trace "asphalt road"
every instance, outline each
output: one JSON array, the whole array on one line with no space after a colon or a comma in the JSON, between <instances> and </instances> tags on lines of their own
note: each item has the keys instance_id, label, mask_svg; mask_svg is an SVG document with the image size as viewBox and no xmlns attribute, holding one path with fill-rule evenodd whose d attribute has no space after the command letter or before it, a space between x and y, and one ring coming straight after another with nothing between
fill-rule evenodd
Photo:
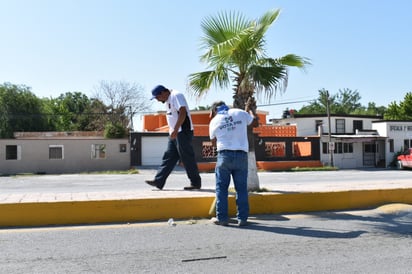
<instances>
[{"instance_id":1,"label":"asphalt road","mask_svg":"<svg viewBox=\"0 0 412 274\"><path fill-rule=\"evenodd\" d=\"M207 220L176 220L173 226L166 222L148 223L139 223L119 225L54 227L23 229L0 229L0 273L192 273L411 273L412 257L412 206L395 204L381 207L373 210L337 212L323 212L307 214L251 216L251 226L239 228L233 224L227 227L216 226Z\"/></svg>"}]
</instances>

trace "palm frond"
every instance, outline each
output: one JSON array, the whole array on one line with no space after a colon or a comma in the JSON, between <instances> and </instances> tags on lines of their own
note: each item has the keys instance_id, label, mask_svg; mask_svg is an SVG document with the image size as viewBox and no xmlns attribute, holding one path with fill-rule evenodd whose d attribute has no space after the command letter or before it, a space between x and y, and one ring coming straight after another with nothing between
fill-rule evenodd
<instances>
[{"instance_id":1,"label":"palm frond","mask_svg":"<svg viewBox=\"0 0 412 274\"><path fill-rule=\"evenodd\" d=\"M212 84L219 85L222 89L230 85L229 77L226 70L223 69L205 71L191 74L188 77L188 88L192 94L198 97L201 97L207 93L210 89Z\"/></svg>"},{"instance_id":2,"label":"palm frond","mask_svg":"<svg viewBox=\"0 0 412 274\"><path fill-rule=\"evenodd\" d=\"M224 88L231 83L240 107L255 91L258 95L263 94L268 101L278 92L285 92L288 82L288 67L295 67L302 69L311 64L309 59L292 54L287 55L274 59L267 56L265 35L269 28L277 19L280 13L280 9L275 9L267 12L256 20L248 20L242 14L235 12L223 12L214 17L206 17L201 24L204 35L201 40L201 46L204 51L199 60L206 62L208 71L191 74L189 78L189 86L196 95L201 96L207 93L212 84Z\"/></svg>"},{"instance_id":3,"label":"palm frond","mask_svg":"<svg viewBox=\"0 0 412 274\"><path fill-rule=\"evenodd\" d=\"M289 54L282 57L278 58L277 62L278 62L286 66L290 66L300 68L304 68L309 65L311 65L311 63L309 59L307 58L301 57L294 54Z\"/></svg>"}]
</instances>

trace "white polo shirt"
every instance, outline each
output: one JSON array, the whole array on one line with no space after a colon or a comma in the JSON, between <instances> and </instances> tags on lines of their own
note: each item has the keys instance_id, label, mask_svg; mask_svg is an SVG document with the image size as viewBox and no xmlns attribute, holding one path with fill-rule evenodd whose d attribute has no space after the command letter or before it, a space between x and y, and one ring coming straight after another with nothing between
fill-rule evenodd
<instances>
[{"instance_id":1,"label":"white polo shirt","mask_svg":"<svg viewBox=\"0 0 412 274\"><path fill-rule=\"evenodd\" d=\"M193 125L188 105L184 95L178 91L176 90L170 90L170 94L166 102L165 101L166 109L166 116L167 122L169 126L169 133L171 134L177 122L179 113L178 112L181 107L185 107L186 108L187 116L188 121L184 122L182 126L180 127L178 131L182 131L182 127L187 127L184 129L188 129L193 130Z\"/></svg>"},{"instance_id":2,"label":"white polo shirt","mask_svg":"<svg viewBox=\"0 0 412 274\"><path fill-rule=\"evenodd\" d=\"M226 150L242 150L246 152L249 150L247 134L247 126L253 122L253 116L247 112L240 109L232 108L225 112L216 114L211 121L209 125L209 135L210 139L216 138L217 142L217 151Z\"/></svg>"}]
</instances>

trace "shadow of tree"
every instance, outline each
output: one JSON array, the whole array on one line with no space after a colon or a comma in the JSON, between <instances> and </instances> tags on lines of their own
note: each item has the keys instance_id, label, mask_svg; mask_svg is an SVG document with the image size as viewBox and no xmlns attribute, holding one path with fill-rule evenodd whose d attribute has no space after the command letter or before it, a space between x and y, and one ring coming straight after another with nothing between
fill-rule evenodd
<instances>
[{"instance_id":1,"label":"shadow of tree","mask_svg":"<svg viewBox=\"0 0 412 274\"><path fill-rule=\"evenodd\" d=\"M353 214L346 212L323 212L307 214L317 218L335 220L354 220L361 221L365 225L371 227L377 231L402 235L405 236L412 236L412 211L403 211L396 213L375 213L371 215L361 215Z\"/></svg>"},{"instance_id":2,"label":"shadow of tree","mask_svg":"<svg viewBox=\"0 0 412 274\"><path fill-rule=\"evenodd\" d=\"M267 226L256 223L251 222L249 226L241 227L241 229L246 229L258 231L262 231L274 233L279 234L292 235L305 237L324 238L341 238L343 239L356 238L368 231L359 230L355 231L343 232L323 230L316 229L308 227L293 227Z\"/></svg>"},{"instance_id":3,"label":"shadow of tree","mask_svg":"<svg viewBox=\"0 0 412 274\"><path fill-rule=\"evenodd\" d=\"M392 213L382 212L378 209L373 209L349 212L332 211L308 213L304 215L319 219L342 221L359 221L358 225L365 226L365 230L341 231L333 229L322 229L305 226L279 226L267 225L258 221L289 221L289 218L281 215L261 215L251 216L249 220L250 225L240 229L246 229L281 234L320 238L355 238L365 233L377 232L380 233L389 233L399 236L408 237L412 237L412 209L407 207L407 210L400 210Z\"/></svg>"}]
</instances>

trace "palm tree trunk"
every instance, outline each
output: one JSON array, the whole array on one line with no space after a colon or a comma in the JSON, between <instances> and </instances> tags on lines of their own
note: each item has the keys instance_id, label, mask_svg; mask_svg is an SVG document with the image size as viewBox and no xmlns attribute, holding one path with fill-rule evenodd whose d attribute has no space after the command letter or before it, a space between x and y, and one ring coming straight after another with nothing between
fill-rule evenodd
<instances>
[{"instance_id":1,"label":"palm tree trunk","mask_svg":"<svg viewBox=\"0 0 412 274\"><path fill-rule=\"evenodd\" d=\"M259 189L260 188L259 183L259 178L257 173L256 158L255 150L254 145L254 139L253 128L249 127L248 128L248 140L249 144L248 161L248 177L247 181L248 191L255 191Z\"/></svg>"},{"instance_id":2,"label":"palm tree trunk","mask_svg":"<svg viewBox=\"0 0 412 274\"><path fill-rule=\"evenodd\" d=\"M259 184L259 180L257 172L256 159L255 149L254 144L255 144L254 140L253 127L248 127L247 131L249 147L248 158L248 177L247 179L248 191L255 191L260 188ZM253 96L253 92L249 91L250 92L242 92L238 90L239 84L234 88L235 92L233 98L234 99L233 106L236 108L245 109L245 105L249 98L252 98L253 104L251 108L254 113L256 112L256 102Z\"/></svg>"}]
</instances>

